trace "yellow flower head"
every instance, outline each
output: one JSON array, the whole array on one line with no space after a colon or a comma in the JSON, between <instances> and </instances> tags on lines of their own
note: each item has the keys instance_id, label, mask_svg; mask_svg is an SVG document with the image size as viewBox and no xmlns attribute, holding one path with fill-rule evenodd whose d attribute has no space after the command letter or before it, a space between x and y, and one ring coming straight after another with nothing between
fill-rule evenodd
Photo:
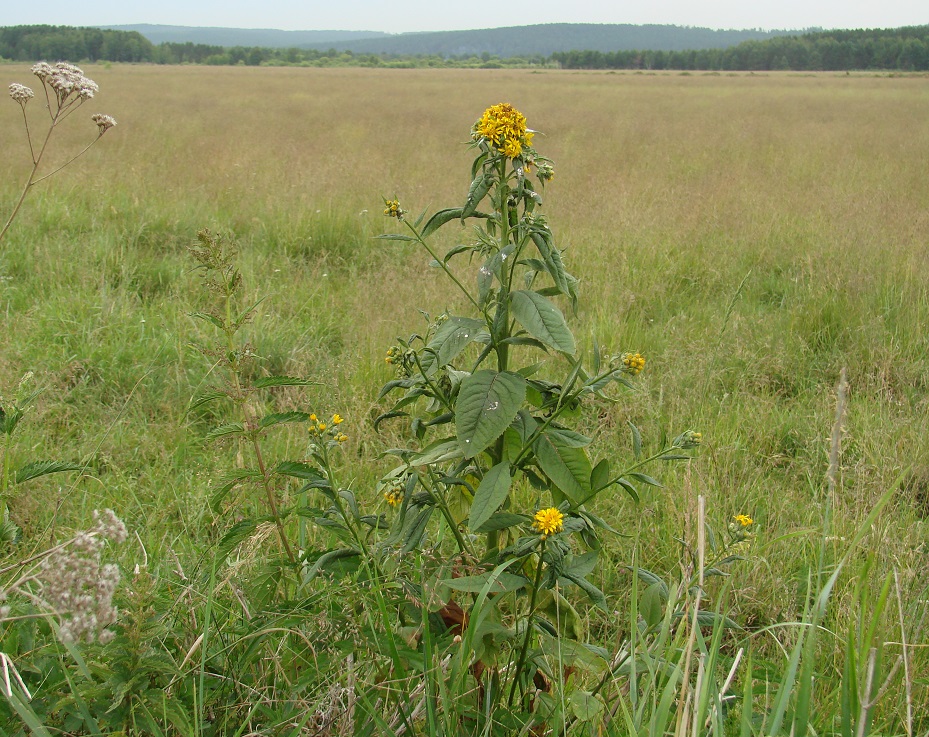
<instances>
[{"instance_id":1,"label":"yellow flower head","mask_svg":"<svg viewBox=\"0 0 929 737\"><path fill-rule=\"evenodd\" d=\"M560 532L563 528L563 524L564 516L561 511L553 507L540 510L535 514L534 519L533 528L544 537Z\"/></svg>"},{"instance_id":2,"label":"yellow flower head","mask_svg":"<svg viewBox=\"0 0 929 737\"><path fill-rule=\"evenodd\" d=\"M533 132L526 129L526 118L517 110L507 103L501 103L488 108L474 126L472 130L472 134L475 140L484 139L499 152L512 159L521 155L524 146L531 146Z\"/></svg>"},{"instance_id":3,"label":"yellow flower head","mask_svg":"<svg viewBox=\"0 0 929 737\"><path fill-rule=\"evenodd\" d=\"M398 200L391 200L385 199L384 201L385 205L384 214L391 217L396 217L398 220L402 219L405 213L402 209Z\"/></svg>"},{"instance_id":4,"label":"yellow flower head","mask_svg":"<svg viewBox=\"0 0 929 737\"><path fill-rule=\"evenodd\" d=\"M334 414L332 419L332 423L333 425L337 425L341 424L344 420L339 414Z\"/></svg>"},{"instance_id":5,"label":"yellow flower head","mask_svg":"<svg viewBox=\"0 0 929 737\"><path fill-rule=\"evenodd\" d=\"M314 422L318 419L315 413L310 415L310 420Z\"/></svg>"},{"instance_id":6,"label":"yellow flower head","mask_svg":"<svg viewBox=\"0 0 929 737\"><path fill-rule=\"evenodd\" d=\"M397 487L395 486L383 493L384 498L389 505L393 507L399 506L403 500L403 496L404 496L402 487Z\"/></svg>"},{"instance_id":7,"label":"yellow flower head","mask_svg":"<svg viewBox=\"0 0 929 737\"><path fill-rule=\"evenodd\" d=\"M622 361L625 371L633 375L636 375L644 369L645 363L645 358L639 353L625 353L622 357Z\"/></svg>"},{"instance_id":8,"label":"yellow flower head","mask_svg":"<svg viewBox=\"0 0 929 737\"><path fill-rule=\"evenodd\" d=\"M752 518L744 514L740 514L733 517L734 521L738 523L744 528L751 526L754 522Z\"/></svg>"}]
</instances>

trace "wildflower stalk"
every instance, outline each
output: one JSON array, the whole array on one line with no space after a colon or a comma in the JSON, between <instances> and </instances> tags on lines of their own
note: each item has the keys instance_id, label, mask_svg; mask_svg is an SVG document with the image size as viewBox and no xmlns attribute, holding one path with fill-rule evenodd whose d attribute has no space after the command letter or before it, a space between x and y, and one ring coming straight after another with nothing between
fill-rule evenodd
<instances>
[{"instance_id":1,"label":"wildflower stalk","mask_svg":"<svg viewBox=\"0 0 929 737\"><path fill-rule=\"evenodd\" d=\"M65 62L59 62L53 67L43 62L34 66L31 71L42 81L50 119L49 126L41 145L37 153L26 112L26 103L35 96L31 89L19 84L10 85L10 97L21 106L32 166L22 191L0 233L0 243L10 228L32 187L57 173L85 154L116 122L111 116L99 114L92 115L92 120L98 127L97 137L75 155L47 174L36 176L55 128L79 108L85 101L92 98L99 87L93 81L85 77L81 69Z\"/></svg>"}]
</instances>

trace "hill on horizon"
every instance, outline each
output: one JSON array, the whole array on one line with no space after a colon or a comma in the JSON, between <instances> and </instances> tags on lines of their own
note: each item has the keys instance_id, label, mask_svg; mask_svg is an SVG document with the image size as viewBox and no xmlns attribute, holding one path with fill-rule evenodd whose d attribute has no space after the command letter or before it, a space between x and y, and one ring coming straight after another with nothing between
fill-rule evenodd
<instances>
[{"instance_id":1,"label":"hill on horizon","mask_svg":"<svg viewBox=\"0 0 929 737\"><path fill-rule=\"evenodd\" d=\"M649 49L659 51L676 51L727 48L749 40L765 40L774 37L802 33L796 30L725 30L667 25L586 24L559 23L473 30L392 34L360 31L288 31L269 29L204 28L145 24L101 27L115 30L136 31L155 44L188 42L226 46L256 46L270 48L307 48L377 54L463 56L488 54L503 57L550 54L561 51L589 50L602 52Z\"/></svg>"},{"instance_id":2,"label":"hill on horizon","mask_svg":"<svg viewBox=\"0 0 929 737\"><path fill-rule=\"evenodd\" d=\"M321 44L328 48L327 44L339 43L357 40L389 36L385 32L369 31L307 30L290 31L277 29L250 29L215 27L197 27L150 24L136 24L134 25L120 25L96 26L102 29L133 32L138 32L154 44L169 43L190 43L230 47L240 46L274 48L309 47Z\"/></svg>"}]
</instances>

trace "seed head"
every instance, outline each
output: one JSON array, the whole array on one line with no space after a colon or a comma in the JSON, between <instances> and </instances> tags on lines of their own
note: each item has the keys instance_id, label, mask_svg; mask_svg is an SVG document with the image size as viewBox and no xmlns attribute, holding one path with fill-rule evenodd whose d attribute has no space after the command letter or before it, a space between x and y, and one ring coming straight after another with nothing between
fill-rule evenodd
<instances>
[{"instance_id":1,"label":"seed head","mask_svg":"<svg viewBox=\"0 0 929 737\"><path fill-rule=\"evenodd\" d=\"M98 132L100 136L108 130L117 124L115 119L109 115L101 114L95 114L91 116L92 121L98 126Z\"/></svg>"},{"instance_id":2,"label":"seed head","mask_svg":"<svg viewBox=\"0 0 929 737\"><path fill-rule=\"evenodd\" d=\"M30 99L34 97L34 93L32 89L26 86L16 83L14 83L9 85L9 92L12 99L17 102L23 105Z\"/></svg>"}]
</instances>

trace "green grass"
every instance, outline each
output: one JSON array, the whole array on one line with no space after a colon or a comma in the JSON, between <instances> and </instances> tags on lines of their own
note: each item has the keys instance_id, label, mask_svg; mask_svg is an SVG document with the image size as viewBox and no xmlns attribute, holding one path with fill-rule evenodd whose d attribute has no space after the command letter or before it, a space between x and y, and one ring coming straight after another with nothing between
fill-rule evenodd
<instances>
[{"instance_id":1,"label":"green grass","mask_svg":"<svg viewBox=\"0 0 929 737\"><path fill-rule=\"evenodd\" d=\"M191 316L206 300L186 248L202 226L235 233L248 296L269 296L246 331L267 372L306 376L324 385L274 393L274 409L338 412L346 417L345 474L365 505L381 506L373 484L386 468L376 456L399 440L399 427L374 434L377 389L390 377L382 355L395 338L424 328L419 308L434 315L463 305L448 301L420 252L371 239L392 226L381 214L381 197L397 197L412 212L460 204L468 186L468 128L488 104L509 100L542 132L535 146L556 161L556 179L545 192L547 217L581 283L583 308L571 325L581 345L643 352L649 361L637 389L590 420L597 454L631 455L630 421L641 428L647 451L687 426L702 431L705 442L693 464L659 468L665 487L646 490L638 508L621 497L597 510L634 539L640 566L679 578L680 536L695 542L697 495L706 497L708 524L722 532L735 514L751 514L758 529L745 561L732 566L724 610L749 631L718 646L731 659L737 646L753 645L753 668L770 672L774 692L800 628L760 628L802 620L811 579L831 572L879 498L893 495L839 576L815 646L818 733L833 731L849 633L872 619L875 591L896 571L908 637L924 617L929 417L929 246L928 91L920 78L821 75L699 76L498 71L111 67L86 69L102 89L92 108L115 115L120 124L80 162L32 192L0 251L0 387L10 388L30 369L45 390L22 425L15 451L18 462L53 457L87 462L86 474L37 480L10 505L30 549L89 523L91 509L112 506L134 533L122 552L123 648L142 642L152 650L151 684L172 684L168 703L134 682L123 705L103 719L120 683L96 650L89 648L91 679L69 669L104 729L168 734L301 733L301 719L332 719L331 733L348 733L347 716L375 712L395 731L391 710L377 706L390 669L382 622L363 613L372 593L356 583L339 592L321 584L300 603L236 599L262 566L258 541L226 560L213 560L217 542L234 522L261 507L245 492L219 517L209 508L210 488L233 452L201 441L215 417L185 410L211 366L191 345L212 339ZM616 616L582 612L585 624L608 650L630 633L632 540L618 538L598 576ZM920 647L871 712L873 733L904 734L907 679L918 731L929 727L929 659ZM39 694L32 708L49 724L61 724L80 710L47 647L5 639L1 649L38 663L24 675ZM0 203L14 203L28 160L15 104L0 107ZM845 366L850 382L839 482L825 539L826 478L839 372ZM900 619L894 593L875 625L888 670L900 651ZM81 109L55 147L59 155L93 133ZM277 435L270 449L280 457L299 458L306 439L295 429ZM7 82L29 82L27 67L2 66ZM0 703L4 726L16 733L16 717ZM715 585L706 590L710 610L722 601ZM206 672L238 674L231 682L203 676ZM170 699L202 709L186 716ZM205 645L183 662L201 632Z\"/></svg>"}]
</instances>

